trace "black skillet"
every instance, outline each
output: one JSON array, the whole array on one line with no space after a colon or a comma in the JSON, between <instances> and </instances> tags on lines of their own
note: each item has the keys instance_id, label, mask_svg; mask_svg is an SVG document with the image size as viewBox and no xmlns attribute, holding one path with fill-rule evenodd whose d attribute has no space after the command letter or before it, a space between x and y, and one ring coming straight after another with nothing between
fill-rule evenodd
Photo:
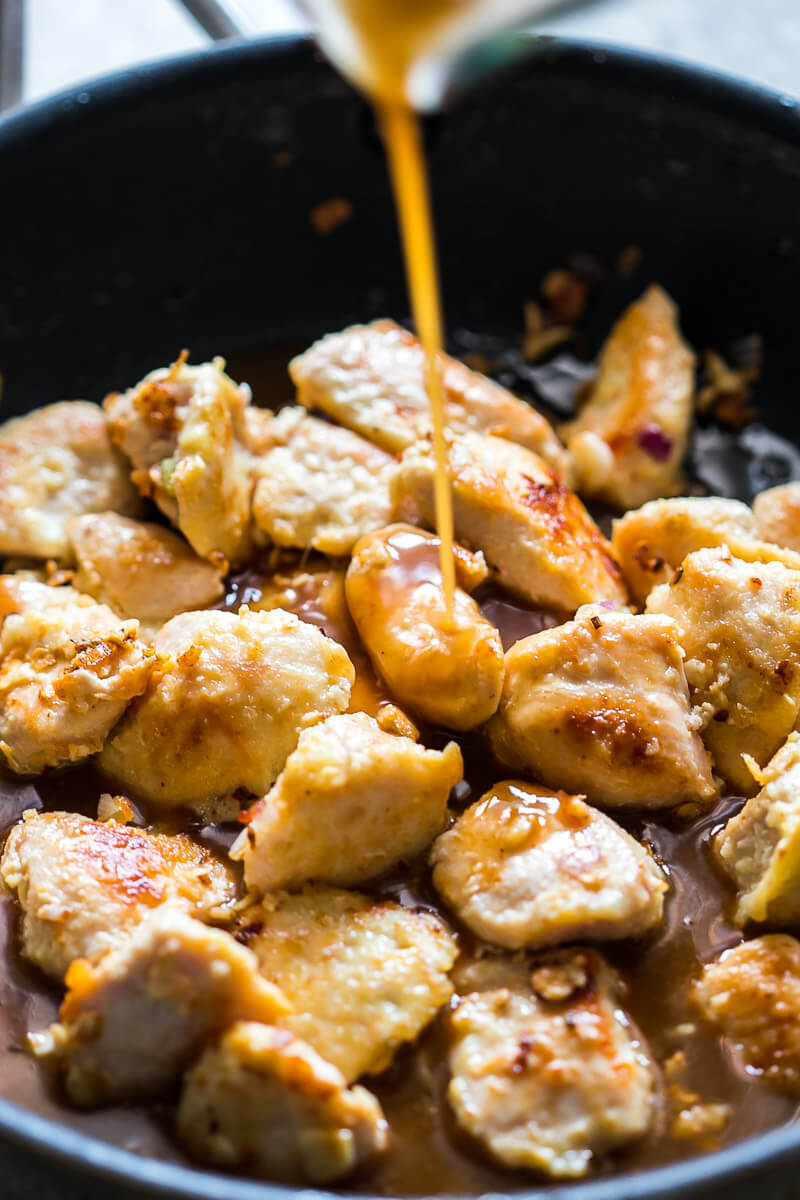
<instances>
[{"instance_id":1,"label":"black skillet","mask_svg":"<svg viewBox=\"0 0 800 1200\"><path fill-rule=\"evenodd\" d=\"M303 39L277 39L226 48L134 70L65 94L0 121L0 363L5 379L3 417L67 396L98 398L189 346L194 356L300 341L352 321L407 310L383 159L366 107ZM626 281L607 271L589 316L588 348L645 279L657 279L678 298L690 342L721 347L757 330L767 351L758 402L762 420L790 438L800 438L800 110L794 101L653 59L566 43L541 41L521 60L464 95L428 128L449 329L508 332L519 327L520 308L546 270L582 252L601 274L630 243L644 252L640 274ZM291 1190L221 1178L120 1151L0 1100L0 1195L51 1200L156 1194L231 1200L285 1200ZM603 1200L680 1197L797 1197L800 1166L800 1128L786 1128L712 1155L652 1172L524 1195ZM310 214L332 196L346 199L352 218L324 237L314 231ZM793 466L779 453L759 460L760 484L784 479Z\"/></svg>"}]
</instances>

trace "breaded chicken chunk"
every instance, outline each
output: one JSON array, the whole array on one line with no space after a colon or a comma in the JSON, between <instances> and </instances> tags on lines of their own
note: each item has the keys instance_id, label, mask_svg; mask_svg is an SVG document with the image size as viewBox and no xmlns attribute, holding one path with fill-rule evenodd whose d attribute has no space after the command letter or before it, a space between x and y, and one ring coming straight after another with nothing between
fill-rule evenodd
<instances>
[{"instance_id":1,"label":"breaded chicken chunk","mask_svg":"<svg viewBox=\"0 0 800 1200\"><path fill-rule=\"evenodd\" d=\"M276 894L241 915L238 935L256 955L262 975L280 988L294 1009L279 1021L342 1071L348 1083L366 1073L377 1073L389 1066L399 1046L413 1040L451 998L452 987L447 974L457 955L456 943L435 916L352 892L324 887L310 887L296 895Z\"/></svg>"},{"instance_id":2,"label":"breaded chicken chunk","mask_svg":"<svg viewBox=\"0 0 800 1200\"><path fill-rule=\"evenodd\" d=\"M253 510L256 525L277 546L312 548L331 555L347 555L362 534L385 525L391 519L392 505L389 495L389 478L396 465L394 458L355 433L307 415L303 408L286 408L273 420L273 435L278 443L258 460Z\"/></svg>"},{"instance_id":3,"label":"breaded chicken chunk","mask_svg":"<svg viewBox=\"0 0 800 1200\"><path fill-rule=\"evenodd\" d=\"M386 318L367 325L356 325L324 337L291 362L289 369L301 406L319 410L395 455L431 434L430 405L426 382L428 365L423 347L413 335ZM548 421L534 409L497 384L445 354L439 354L448 428L454 433L473 431L497 434L532 449L557 471L566 474L569 468L568 456Z\"/></svg>"},{"instance_id":4,"label":"breaded chicken chunk","mask_svg":"<svg viewBox=\"0 0 800 1200\"><path fill-rule=\"evenodd\" d=\"M681 470L692 424L694 387L694 355L681 337L676 306L662 289L653 285L623 315L616 324L600 356L598 377L586 402L575 419L562 430L573 459L577 487L581 494L601 499L623 510L634 508L653 498L677 494L683 485Z\"/></svg>"},{"instance_id":5,"label":"breaded chicken chunk","mask_svg":"<svg viewBox=\"0 0 800 1200\"><path fill-rule=\"evenodd\" d=\"M257 1176L294 1184L326 1184L348 1175L388 1147L388 1126L378 1100L362 1086L348 1088L340 1071L285 1028L242 1021L231 1027L214 1046L208 1048L185 1076L177 1118L178 1135L190 1153L200 1161L226 1168L240 1167Z\"/></svg>"},{"instance_id":6,"label":"breaded chicken chunk","mask_svg":"<svg viewBox=\"0 0 800 1200\"><path fill-rule=\"evenodd\" d=\"M644 1136L654 1118L654 1068L642 1044L636 1038L617 1004L613 977L597 953L581 950L566 952L535 967L528 986L473 993L460 1000L450 1018L451 1041L449 1099L459 1125L504 1167L536 1169L558 1179L584 1176L595 1157Z\"/></svg>"},{"instance_id":7,"label":"breaded chicken chunk","mask_svg":"<svg viewBox=\"0 0 800 1200\"><path fill-rule=\"evenodd\" d=\"M624 603L628 597L611 547L578 498L534 452L501 438L469 433L452 440L449 449L455 531L458 541L481 551L501 584L527 602L573 612L582 604L603 599ZM406 452L392 481L393 496L398 507L411 499L427 525L434 525L434 461L428 446L418 445Z\"/></svg>"},{"instance_id":8,"label":"breaded chicken chunk","mask_svg":"<svg viewBox=\"0 0 800 1200\"><path fill-rule=\"evenodd\" d=\"M107 607L69 587L55 587L2 575L0 589L0 760L18 774L36 774L48 768L78 761L97 751L130 702L145 690L155 661L153 652L138 639L138 622L122 620Z\"/></svg>"},{"instance_id":9,"label":"breaded chicken chunk","mask_svg":"<svg viewBox=\"0 0 800 1200\"><path fill-rule=\"evenodd\" d=\"M781 1091L800 1097L800 942L784 933L760 936L726 951L719 960L705 967L695 987L694 997L707 1020L723 1035L727 1049L750 1076L760 1076L765 1083Z\"/></svg>"},{"instance_id":10,"label":"breaded chicken chunk","mask_svg":"<svg viewBox=\"0 0 800 1200\"><path fill-rule=\"evenodd\" d=\"M98 406L84 401L67 401L47 406L0 424L0 556L17 555L71 562L70 543L65 529L69 520L79 514L108 510L136 516L142 504L129 479L127 464L112 444L106 416Z\"/></svg>"},{"instance_id":11,"label":"breaded chicken chunk","mask_svg":"<svg viewBox=\"0 0 800 1200\"><path fill-rule=\"evenodd\" d=\"M122 617L139 619L142 629L152 633L172 616L188 610L199 610L213 605L223 594L222 574L218 566L197 556L181 537L160 525L133 520L107 512L74 518L68 525L68 533L78 565L71 584L78 590L91 595Z\"/></svg>"},{"instance_id":12,"label":"breaded chicken chunk","mask_svg":"<svg viewBox=\"0 0 800 1200\"><path fill-rule=\"evenodd\" d=\"M397 701L431 723L463 731L484 723L496 711L502 688L504 661L500 632L485 618L464 587L465 575L486 574L483 561L456 546L456 573L459 584L455 592L452 612L448 612L439 561L440 543L436 536L404 525L394 525L363 537L354 549L346 580L347 605L377 674L384 679Z\"/></svg>"},{"instance_id":13,"label":"breaded chicken chunk","mask_svg":"<svg viewBox=\"0 0 800 1200\"><path fill-rule=\"evenodd\" d=\"M169 620L153 642L163 661L146 692L117 727L98 760L103 771L124 790L137 794L159 809L181 806L193 809L207 819L233 819L241 806L237 791L259 797L271 787L304 728L347 708L355 672L345 650L314 626L281 609L253 613L245 606L237 614L215 611L182 614Z\"/></svg>"},{"instance_id":14,"label":"breaded chicken chunk","mask_svg":"<svg viewBox=\"0 0 800 1200\"><path fill-rule=\"evenodd\" d=\"M253 955L223 931L207 927L168 904L150 916L97 961L79 959L71 964L66 977L67 994L60 1009L60 1022L30 1039L35 1054L53 1060L60 1070L68 1096L74 1104L86 1108L154 1096L177 1078L209 1041L238 1019L272 1023L289 1009L279 990L259 976Z\"/></svg>"},{"instance_id":15,"label":"breaded chicken chunk","mask_svg":"<svg viewBox=\"0 0 800 1200\"><path fill-rule=\"evenodd\" d=\"M749 755L763 767L793 729L800 707L800 573L777 562L752 564L733 557L725 547L697 551L687 557L671 583L657 587L647 599L647 611L672 617L678 627L678 639L685 653L685 669L694 708L693 717L713 758L715 769L733 789L750 796L757 786L744 755Z\"/></svg>"},{"instance_id":16,"label":"breaded chicken chunk","mask_svg":"<svg viewBox=\"0 0 800 1200\"><path fill-rule=\"evenodd\" d=\"M800 553L800 481L795 481L763 491L756 496L753 502L753 513L758 529L759 536L767 541Z\"/></svg>"},{"instance_id":17,"label":"breaded chicken chunk","mask_svg":"<svg viewBox=\"0 0 800 1200\"><path fill-rule=\"evenodd\" d=\"M238 895L232 871L184 834L170 835L156 834L111 820L104 823L68 812L38 813L29 810L8 836L0 863L0 875L7 887L16 892L22 910L21 947L23 955L60 982L73 959L94 957L113 947L156 908L168 903L198 917L230 907Z\"/></svg>"},{"instance_id":18,"label":"breaded chicken chunk","mask_svg":"<svg viewBox=\"0 0 800 1200\"><path fill-rule=\"evenodd\" d=\"M581 797L553 792L517 780L497 784L458 818L453 826L436 840L431 855L434 886L463 923L479 937L508 949L539 948L573 941L614 939L640 935L660 922L667 882L651 854L610 818L588 806Z\"/></svg>"},{"instance_id":19,"label":"breaded chicken chunk","mask_svg":"<svg viewBox=\"0 0 800 1200\"><path fill-rule=\"evenodd\" d=\"M509 767L527 772L549 785L583 793L595 804L612 807L667 808L687 801L710 800L717 792L708 757L693 724L676 623L662 617L636 615L590 606L576 614L575 620L520 640L506 652L505 684L499 710L487 727L491 747L497 758Z\"/></svg>"},{"instance_id":20,"label":"breaded chicken chunk","mask_svg":"<svg viewBox=\"0 0 800 1200\"><path fill-rule=\"evenodd\" d=\"M243 860L247 887L259 893L300 886L310 880L344 886L361 884L422 853L445 825L449 793L462 777L462 753L453 741L441 752L425 748L410 739L383 732L375 719L362 713L333 716L300 734L299 741L272 790L250 810L248 824L232 848L230 857ZM346 851L342 844L342 831L347 835Z\"/></svg>"}]
</instances>

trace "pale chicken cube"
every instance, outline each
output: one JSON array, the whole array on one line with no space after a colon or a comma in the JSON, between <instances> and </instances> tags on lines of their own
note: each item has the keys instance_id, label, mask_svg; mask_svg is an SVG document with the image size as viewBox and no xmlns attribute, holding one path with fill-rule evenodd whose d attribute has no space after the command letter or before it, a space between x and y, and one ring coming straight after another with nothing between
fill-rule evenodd
<instances>
[{"instance_id":1,"label":"pale chicken cube","mask_svg":"<svg viewBox=\"0 0 800 1200\"><path fill-rule=\"evenodd\" d=\"M47 406L0 424L0 556L17 555L71 562L71 550L66 528L70 519L81 514L111 509L124 514L137 515L142 503L129 478L128 466L112 443L106 416L97 405L82 401L66 401Z\"/></svg>"},{"instance_id":2,"label":"pale chicken cube","mask_svg":"<svg viewBox=\"0 0 800 1200\"><path fill-rule=\"evenodd\" d=\"M759 537L800 554L800 482L796 481L763 491L756 496L753 502L753 513L758 529Z\"/></svg>"},{"instance_id":3,"label":"pale chicken cube","mask_svg":"<svg viewBox=\"0 0 800 1200\"><path fill-rule=\"evenodd\" d=\"M334 716L302 733L273 789L250 810L247 826L231 849L231 858L243 860L247 887L259 893L300 886L310 880L343 886L361 884L422 853L445 825L449 794L462 777L462 753L453 741L441 752L425 748L410 739L384 732L373 717L360 713ZM347 830L346 846L342 841L342 830Z\"/></svg>"},{"instance_id":4,"label":"pale chicken cube","mask_svg":"<svg viewBox=\"0 0 800 1200\"><path fill-rule=\"evenodd\" d=\"M501 438L471 433L453 439L448 449L456 539L483 552L490 568L503 586L529 603L573 612L584 603L607 600L625 604L627 593L611 547L578 498L534 452ZM420 444L404 454L391 486L398 507L411 499L427 525L434 524L434 460L429 447Z\"/></svg>"},{"instance_id":5,"label":"pale chicken cube","mask_svg":"<svg viewBox=\"0 0 800 1200\"><path fill-rule=\"evenodd\" d=\"M647 599L647 612L666 614L678 625L678 639L685 653L685 670L691 694L695 727L700 729L717 771L733 789L750 796L757 787L747 756L763 767L791 732L800 711L800 573L777 562L753 564L735 558L724 548L700 550L688 556L671 583L657 587Z\"/></svg>"},{"instance_id":6,"label":"pale chicken cube","mask_svg":"<svg viewBox=\"0 0 800 1200\"><path fill-rule=\"evenodd\" d=\"M326 554L337 556L348 554L359 537L388 523L393 507L389 495L389 478L395 467L395 459L357 434L307 415L303 409L288 408L281 411L272 424L277 444L258 460L253 512L257 527L277 546L312 548Z\"/></svg>"},{"instance_id":7,"label":"pale chicken cube","mask_svg":"<svg viewBox=\"0 0 800 1200\"><path fill-rule=\"evenodd\" d=\"M67 1095L74 1104L86 1108L153 1097L173 1082L211 1040L238 1019L272 1023L288 1011L288 1004L278 990L259 975L253 955L224 931L210 928L168 905L150 916L97 961L79 959L72 963L66 975L67 994L61 1007L59 1023L30 1038L34 1053L53 1062L62 1076Z\"/></svg>"},{"instance_id":8,"label":"pale chicken cube","mask_svg":"<svg viewBox=\"0 0 800 1200\"><path fill-rule=\"evenodd\" d=\"M2 575L0 585L0 759L16 774L31 774L83 759L97 752L131 701L145 691L155 662L154 652L138 639L138 622L122 620L106 606L68 587L53 587Z\"/></svg>"},{"instance_id":9,"label":"pale chicken cube","mask_svg":"<svg viewBox=\"0 0 800 1200\"><path fill-rule=\"evenodd\" d=\"M131 708L104 747L98 763L112 781L161 810L178 806L192 809L208 820L234 819L242 805L242 794L261 796L272 786L304 728L347 708L355 673L346 651L312 625L281 609L253 613L244 606L238 614L216 611L180 614L165 624L153 642L163 662L142 699Z\"/></svg>"},{"instance_id":10,"label":"pale chicken cube","mask_svg":"<svg viewBox=\"0 0 800 1200\"><path fill-rule=\"evenodd\" d=\"M555 1178L581 1177L597 1157L645 1136L655 1117L655 1070L645 1047L636 1037L618 1005L614 978L598 954L588 951L570 951L533 969L529 986L472 993L461 999L449 1019L451 1041L448 1098L459 1125L503 1167L537 1170Z\"/></svg>"},{"instance_id":11,"label":"pale chicken cube","mask_svg":"<svg viewBox=\"0 0 800 1200\"><path fill-rule=\"evenodd\" d=\"M184 834L168 835L153 833L114 821L96 821L74 813L58 812L44 814L28 811L8 835L0 864L0 875L8 888L16 892L22 912L20 935L22 954L59 982L74 959L94 957L113 947L155 909L167 903L195 916L223 915L236 901L238 890L231 870Z\"/></svg>"},{"instance_id":12,"label":"pale chicken cube","mask_svg":"<svg viewBox=\"0 0 800 1200\"><path fill-rule=\"evenodd\" d=\"M582 798L510 780L496 785L458 818L453 826L436 840L431 855L434 886L462 923L480 938L508 949L540 948L573 941L615 939L642 935L661 921L666 879L650 853L610 818L587 805Z\"/></svg>"},{"instance_id":13,"label":"pale chicken cube","mask_svg":"<svg viewBox=\"0 0 800 1200\"><path fill-rule=\"evenodd\" d=\"M594 605L578 612L574 620L518 641L506 654L506 676L499 710L487 727L490 744L497 758L508 767L528 772L548 785L586 794L591 802L610 807L666 808L690 801L708 801L717 794L709 758L694 728L677 626L668 618L609 611Z\"/></svg>"},{"instance_id":14,"label":"pale chicken cube","mask_svg":"<svg viewBox=\"0 0 800 1200\"><path fill-rule=\"evenodd\" d=\"M224 1168L242 1168L259 1177L294 1184L324 1184L345 1177L388 1147L388 1126L378 1100L362 1086L348 1088L341 1072L287 1030L263 1024L240 1022L231 1027L214 1046L207 1048L185 1077L177 1117L177 1133L193 1158Z\"/></svg>"},{"instance_id":15,"label":"pale chicken cube","mask_svg":"<svg viewBox=\"0 0 800 1200\"><path fill-rule=\"evenodd\" d=\"M600 356L598 377L578 417L561 430L573 459L576 486L583 495L601 499L623 510L638 506L651 499L676 494L683 486L682 467L693 419L695 357L680 335L676 305L662 289L653 285L623 315L616 324Z\"/></svg>"},{"instance_id":16,"label":"pale chicken cube","mask_svg":"<svg viewBox=\"0 0 800 1200\"><path fill-rule=\"evenodd\" d=\"M418 338L386 318L367 325L355 325L322 338L290 363L290 375L297 389L299 403L309 409L318 409L391 453L397 454L431 434L430 403L426 382L428 362ZM561 473L569 472L569 459L553 428L542 415L501 386L443 353L437 356L442 377L448 427L454 434L471 430L493 433L530 448Z\"/></svg>"},{"instance_id":17,"label":"pale chicken cube","mask_svg":"<svg viewBox=\"0 0 800 1200\"><path fill-rule=\"evenodd\" d=\"M447 974L457 955L456 942L433 914L403 908L391 902L374 900L362 894L319 886L309 887L297 895L276 894L240 917L238 935L255 954L264 977L277 985L294 1009L279 1021L337 1067L349 1083L366 1073L378 1073L389 1066L400 1046L415 1039L451 997L453 989Z\"/></svg>"}]
</instances>

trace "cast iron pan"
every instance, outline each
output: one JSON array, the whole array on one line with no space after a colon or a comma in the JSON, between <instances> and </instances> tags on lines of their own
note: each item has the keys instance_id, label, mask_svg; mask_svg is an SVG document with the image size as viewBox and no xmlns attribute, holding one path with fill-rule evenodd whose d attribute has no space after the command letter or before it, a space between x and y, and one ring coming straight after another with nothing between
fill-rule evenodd
<instances>
[{"instance_id":1,"label":"cast iron pan","mask_svg":"<svg viewBox=\"0 0 800 1200\"><path fill-rule=\"evenodd\" d=\"M407 310L384 164L371 120L363 104L302 38L232 46L117 75L11 116L0 124L0 366L5 377L3 417L64 397L100 398L189 346L194 358L274 343L297 343L355 320ZM546 271L580 251L607 265L631 242L643 247L646 278L657 279L677 297L686 334L695 347L719 346L757 330L764 338L767 364L757 401L765 423L800 441L800 338L800 113L794 101L640 56L563 43L541 42L522 60L463 96L428 129L449 329L518 330L520 307ZM143 1194L246 1200L289 1197L288 1189L235 1181L135 1156L55 1125L0 1099L6 1177L28 1178L31 1197L96 1197ZM549 1197L607 1200L679 1197L796 1197L800 1155L800 1128L785 1128L725 1151L645 1174L547 1191ZM314 233L309 212L330 197L346 197L353 218L325 238ZM610 284L592 316L598 338L641 280Z\"/></svg>"}]
</instances>

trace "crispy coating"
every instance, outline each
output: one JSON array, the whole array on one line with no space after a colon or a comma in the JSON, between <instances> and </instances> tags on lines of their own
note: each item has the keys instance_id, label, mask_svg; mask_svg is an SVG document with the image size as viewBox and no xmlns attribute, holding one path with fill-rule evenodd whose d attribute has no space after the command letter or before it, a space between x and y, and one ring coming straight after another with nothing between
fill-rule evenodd
<instances>
[{"instance_id":1,"label":"crispy coating","mask_svg":"<svg viewBox=\"0 0 800 1200\"><path fill-rule=\"evenodd\" d=\"M574 941L614 939L640 935L661 921L666 879L650 853L610 818L586 805L581 797L553 792L517 780L497 784L459 817L451 828L437 839L432 851L433 881L440 895L469 929L484 940L509 949L538 948Z\"/></svg>"},{"instance_id":2,"label":"crispy coating","mask_svg":"<svg viewBox=\"0 0 800 1200\"><path fill-rule=\"evenodd\" d=\"M186 1075L177 1116L178 1134L191 1154L202 1161L227 1168L242 1167L260 1177L292 1183L328 1183L348 1175L365 1162L386 1149L389 1129L378 1100L363 1087L348 1088L340 1072L287 1030L263 1024L240 1022L231 1027L214 1046L208 1048Z\"/></svg>"},{"instance_id":3,"label":"crispy coating","mask_svg":"<svg viewBox=\"0 0 800 1200\"><path fill-rule=\"evenodd\" d=\"M231 850L231 858L243 860L248 889L261 893L299 886L311 880L344 886L361 884L422 853L445 825L449 793L462 777L462 756L454 741L441 752L425 748L410 739L383 732L375 719L360 713L333 716L303 733L272 790L251 809L248 824ZM342 851L342 831L347 830L347 851Z\"/></svg>"},{"instance_id":4,"label":"crispy coating","mask_svg":"<svg viewBox=\"0 0 800 1200\"><path fill-rule=\"evenodd\" d=\"M131 515L137 515L142 504L130 482L124 457L113 447L105 414L97 405L82 401L66 401L39 408L24 416L11 419L0 425L0 555L17 555L71 562L71 549L66 530L68 521L77 515L109 509Z\"/></svg>"},{"instance_id":5,"label":"crispy coating","mask_svg":"<svg viewBox=\"0 0 800 1200\"><path fill-rule=\"evenodd\" d=\"M693 800L707 800L717 794L709 759L694 728L676 623L662 617L634 615L590 606L576 614L575 620L518 641L506 654L505 684L499 710L487 727L491 747L500 761L515 769L527 771L550 786L581 792L600 806L662 808Z\"/></svg>"},{"instance_id":6,"label":"crispy coating","mask_svg":"<svg viewBox=\"0 0 800 1200\"><path fill-rule=\"evenodd\" d=\"M623 315L616 324L600 356L598 378L578 417L562 430L574 462L576 485L582 494L601 499L621 509L634 508L653 498L679 493L683 483L681 469L692 425L694 385L694 355L680 336L677 307L662 289L652 285Z\"/></svg>"},{"instance_id":7,"label":"crispy coating","mask_svg":"<svg viewBox=\"0 0 800 1200\"><path fill-rule=\"evenodd\" d=\"M278 986L293 1006L293 1012L279 1021L337 1067L349 1083L365 1073L377 1073L389 1066L399 1046L415 1039L453 994L447 974L457 955L456 944L436 917L356 893L325 887L309 887L297 895L277 894L241 915L238 933L257 956L262 974Z\"/></svg>"},{"instance_id":8,"label":"crispy coating","mask_svg":"<svg viewBox=\"0 0 800 1200\"><path fill-rule=\"evenodd\" d=\"M800 553L800 482L796 481L763 491L756 496L753 502L753 513L758 529L759 536L767 541Z\"/></svg>"},{"instance_id":9,"label":"crispy coating","mask_svg":"<svg viewBox=\"0 0 800 1200\"><path fill-rule=\"evenodd\" d=\"M169 620L153 641L164 661L141 700L133 706L107 743L98 762L112 780L160 809L181 806L193 809L207 819L233 819L241 806L236 792L259 796L271 787L304 728L347 707L355 673L345 650L315 627L282 610L253 613L244 606L238 614L214 611L182 614Z\"/></svg>"},{"instance_id":10,"label":"crispy coating","mask_svg":"<svg viewBox=\"0 0 800 1200\"><path fill-rule=\"evenodd\" d=\"M113 947L156 908L168 903L198 917L232 906L238 892L231 870L184 834L160 835L113 821L95 821L74 813L60 812L41 814L29 810L8 836L0 863L0 875L7 887L16 892L22 912L21 929L21 953L56 980L62 980L73 959L94 957Z\"/></svg>"}]
</instances>

